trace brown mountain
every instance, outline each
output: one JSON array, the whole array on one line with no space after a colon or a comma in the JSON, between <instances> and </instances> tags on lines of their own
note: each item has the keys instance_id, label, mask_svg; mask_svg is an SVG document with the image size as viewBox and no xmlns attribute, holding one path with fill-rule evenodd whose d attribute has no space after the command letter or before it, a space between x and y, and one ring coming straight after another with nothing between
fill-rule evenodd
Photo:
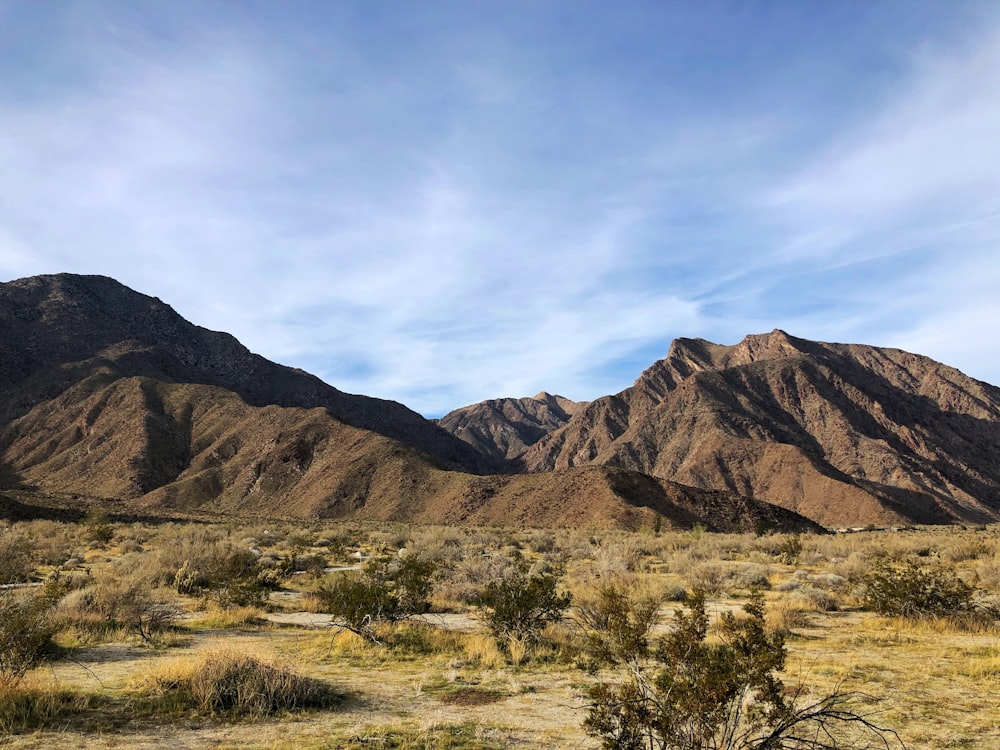
<instances>
[{"instance_id":1,"label":"brown mountain","mask_svg":"<svg viewBox=\"0 0 1000 750\"><path fill-rule=\"evenodd\" d=\"M769 334L749 336L735 346L724 346L698 339L677 339L666 357L646 370L633 386L618 394L597 399L526 450L516 461L523 470L538 471L595 464L621 467L688 484L753 496L796 511L829 527L891 522L980 522L1000 520L1000 390L925 357L894 349L806 341L776 330Z\"/></svg>"},{"instance_id":2,"label":"brown mountain","mask_svg":"<svg viewBox=\"0 0 1000 750\"><path fill-rule=\"evenodd\" d=\"M60 275L25 279L0 285L0 489L0 514L21 517L45 514L28 501L69 505L103 499L123 502L127 508L313 518L336 517L440 523L482 523L633 528L649 526L657 513L671 525L725 530L753 528L761 523L786 530L811 528L805 518L728 492L708 492L608 467L576 468L535 475L479 475L495 463L400 404L342 393L306 373L277 365L247 351L234 338L189 324L161 301L141 295L107 278Z\"/></svg>"},{"instance_id":3,"label":"brown mountain","mask_svg":"<svg viewBox=\"0 0 1000 750\"><path fill-rule=\"evenodd\" d=\"M189 323L161 300L138 293L107 277L63 275L30 277L0 285L0 340L4 349L0 369L0 424L9 422L95 373L102 372L111 377L145 377L164 382L196 383L217 386L238 394L247 404L323 408L342 422L411 444L448 467L483 473L497 466L412 410L395 402L344 393L303 371L278 365L250 352L229 334L211 331Z\"/></svg>"},{"instance_id":4,"label":"brown mountain","mask_svg":"<svg viewBox=\"0 0 1000 750\"><path fill-rule=\"evenodd\" d=\"M560 396L543 392L533 397L493 399L454 410L438 420L438 424L452 434L473 446L483 454L499 459L510 459L519 455L545 435L565 425L586 403L575 402Z\"/></svg>"}]
</instances>

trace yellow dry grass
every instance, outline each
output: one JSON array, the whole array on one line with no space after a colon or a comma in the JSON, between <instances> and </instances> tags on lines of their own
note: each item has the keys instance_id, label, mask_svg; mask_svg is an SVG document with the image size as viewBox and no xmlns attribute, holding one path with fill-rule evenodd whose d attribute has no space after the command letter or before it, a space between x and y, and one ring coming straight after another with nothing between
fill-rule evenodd
<instances>
[{"instance_id":1,"label":"yellow dry grass","mask_svg":"<svg viewBox=\"0 0 1000 750\"><path fill-rule=\"evenodd\" d=\"M595 679L577 667L571 654L573 629L546 633L557 644L547 651L511 642L506 656L467 610L381 629L376 645L339 628L313 627L290 612L223 610L194 613L176 636L155 647L109 633L104 643L65 640L71 659L52 662L31 673L17 695L0 696L0 715L34 695L37 719L11 731L4 745L17 748L79 747L133 749L154 746L252 748L426 747L486 749L500 747L598 748L600 743L583 732L583 688ZM862 612L855 585L873 559L943 561L991 597L1000 595L993 587L1000 543L996 530L939 529L909 532L802 538L802 552L793 561L778 558L784 538L692 533L642 535L521 532L392 528L313 530L314 537L335 533L353 540L347 549L371 550L404 545L413 550L440 550L458 570L486 550L493 556L515 548L530 562L552 561L568 570L567 587L579 592L603 575L624 575L638 591L674 589L710 573L718 592L709 603L711 613L740 609L750 580L765 579L769 627L787 633L788 659L784 682L801 688L805 700L837 690L865 693L879 722L897 730L910 749L1000 747L1000 630L994 627L964 628L946 620L909 621ZM194 666L219 650L291 667L300 675L328 683L347 696L341 705L325 710L235 721L207 718L188 709L165 720L149 708L131 717L119 707L153 685L173 684L189 679ZM277 538L265 551L282 549L284 529L232 530L220 528L219 536ZM141 555L153 555L185 528L150 529ZM90 557L93 577L113 574L122 558L108 552ZM659 630L669 627L670 614L679 604L664 604ZM627 552L620 571L608 549Z\"/></svg>"}]
</instances>

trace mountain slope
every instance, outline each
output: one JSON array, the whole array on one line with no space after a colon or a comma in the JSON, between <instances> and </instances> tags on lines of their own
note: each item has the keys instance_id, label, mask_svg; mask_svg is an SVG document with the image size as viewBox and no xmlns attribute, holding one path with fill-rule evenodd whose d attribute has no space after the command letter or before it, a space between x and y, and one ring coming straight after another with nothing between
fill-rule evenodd
<instances>
[{"instance_id":1,"label":"mountain slope","mask_svg":"<svg viewBox=\"0 0 1000 750\"><path fill-rule=\"evenodd\" d=\"M436 421L440 426L486 455L502 460L516 457L544 436L567 423L571 416L587 404L575 402L560 396L543 392L531 398L503 398L490 400L457 409Z\"/></svg>"},{"instance_id":2,"label":"mountain slope","mask_svg":"<svg viewBox=\"0 0 1000 750\"><path fill-rule=\"evenodd\" d=\"M561 428L546 435L516 460L527 471L596 464L617 466L692 485L752 495L803 514L826 525L855 525L872 522L917 522L992 521L1000 518L1000 390L927 358L893 349L805 341L779 331L748 337L733 347L695 339L677 339L665 359L653 364L629 390L593 401Z\"/></svg>"},{"instance_id":3,"label":"mountain slope","mask_svg":"<svg viewBox=\"0 0 1000 750\"><path fill-rule=\"evenodd\" d=\"M232 393L213 386L165 383L141 377L116 378L100 371L14 421L2 434L9 447L3 457L25 486L42 487L46 492L132 500L134 506L189 513L203 511L241 515L451 523L633 528L650 527L655 513L665 518L667 527L689 528L697 523L711 530L751 530L760 524L777 529L816 530L808 521L778 508L727 493L698 490L608 467L591 467L531 475L482 476L439 469L413 448L375 433L344 425L321 408L253 407Z\"/></svg>"},{"instance_id":4,"label":"mountain slope","mask_svg":"<svg viewBox=\"0 0 1000 750\"><path fill-rule=\"evenodd\" d=\"M591 467L520 476L475 474L498 463L397 403L342 393L311 376L252 355L232 337L193 326L160 301L134 292L107 278L60 275L27 279L0 285L0 489L0 515L11 517L69 517L91 501L113 500L130 512L142 511L320 518L343 517L429 523L467 523L632 528L649 527L657 513L671 526L688 528L697 523L715 530L753 529L760 524L780 529L816 528L797 515L726 492L707 492L613 468Z\"/></svg>"},{"instance_id":5,"label":"mountain slope","mask_svg":"<svg viewBox=\"0 0 1000 750\"><path fill-rule=\"evenodd\" d=\"M107 277L62 274L28 278L0 284L0 339L3 343L3 357L0 363L0 423L8 422L105 365L119 377L142 376L166 382L187 382L218 386L235 392L249 404L294 407L322 407L347 424L405 442L425 452L447 467L479 472L495 469L495 464L426 419L395 402L344 393L302 371L278 365L252 353L231 336L192 325L158 299L142 295Z\"/></svg>"}]
</instances>

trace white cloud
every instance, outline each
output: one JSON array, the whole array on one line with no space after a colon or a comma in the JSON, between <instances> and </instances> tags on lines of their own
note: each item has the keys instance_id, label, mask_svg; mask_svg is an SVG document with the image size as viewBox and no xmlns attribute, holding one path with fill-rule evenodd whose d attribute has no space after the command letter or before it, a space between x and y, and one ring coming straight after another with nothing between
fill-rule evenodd
<instances>
[{"instance_id":1,"label":"white cloud","mask_svg":"<svg viewBox=\"0 0 1000 750\"><path fill-rule=\"evenodd\" d=\"M342 389L397 399L430 414L479 399L551 390L584 400L628 385L639 371L608 373L615 362L646 352L663 355L673 335L704 335L732 342L749 332L781 327L797 335L928 346L931 356L967 358L973 350L945 344L948 326L966 325L999 353L997 333L977 324L977 312L995 311L992 289L1000 192L1000 53L1000 34L989 23L966 49L928 47L912 64L908 77L843 129L774 112L730 111L722 98L689 113L655 101L658 90L629 95L592 59L578 71L549 65L540 47L527 50L497 30L463 29L401 49L371 49L334 23L290 40L248 24L200 23L193 14L172 40L120 23L113 31L95 9L71 35L80 68L75 85L39 78L36 96L0 98L0 272L7 277L64 270L109 275L166 301L195 323L232 332L256 352L315 371ZM798 127L820 135L785 148ZM882 259L878 280L864 280L864 269ZM979 371L1000 381L1000 360ZM906 262L915 247L923 254L920 265Z\"/></svg>"}]
</instances>

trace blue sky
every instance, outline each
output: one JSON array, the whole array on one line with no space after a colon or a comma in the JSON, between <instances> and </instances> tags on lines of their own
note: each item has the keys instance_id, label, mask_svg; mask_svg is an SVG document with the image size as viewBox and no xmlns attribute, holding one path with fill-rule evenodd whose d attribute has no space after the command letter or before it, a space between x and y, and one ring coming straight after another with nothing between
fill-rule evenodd
<instances>
[{"instance_id":1,"label":"blue sky","mask_svg":"<svg viewBox=\"0 0 1000 750\"><path fill-rule=\"evenodd\" d=\"M582 400L624 389L680 335L728 343L778 327L805 338L899 347L931 356L1000 385L1000 3L987 1L699 2L516 1L172 2L0 1L0 279L63 271L104 274L164 300L195 324L232 333L257 353L313 372L343 390L398 400L431 417L478 399L551 391Z\"/></svg>"}]
</instances>

